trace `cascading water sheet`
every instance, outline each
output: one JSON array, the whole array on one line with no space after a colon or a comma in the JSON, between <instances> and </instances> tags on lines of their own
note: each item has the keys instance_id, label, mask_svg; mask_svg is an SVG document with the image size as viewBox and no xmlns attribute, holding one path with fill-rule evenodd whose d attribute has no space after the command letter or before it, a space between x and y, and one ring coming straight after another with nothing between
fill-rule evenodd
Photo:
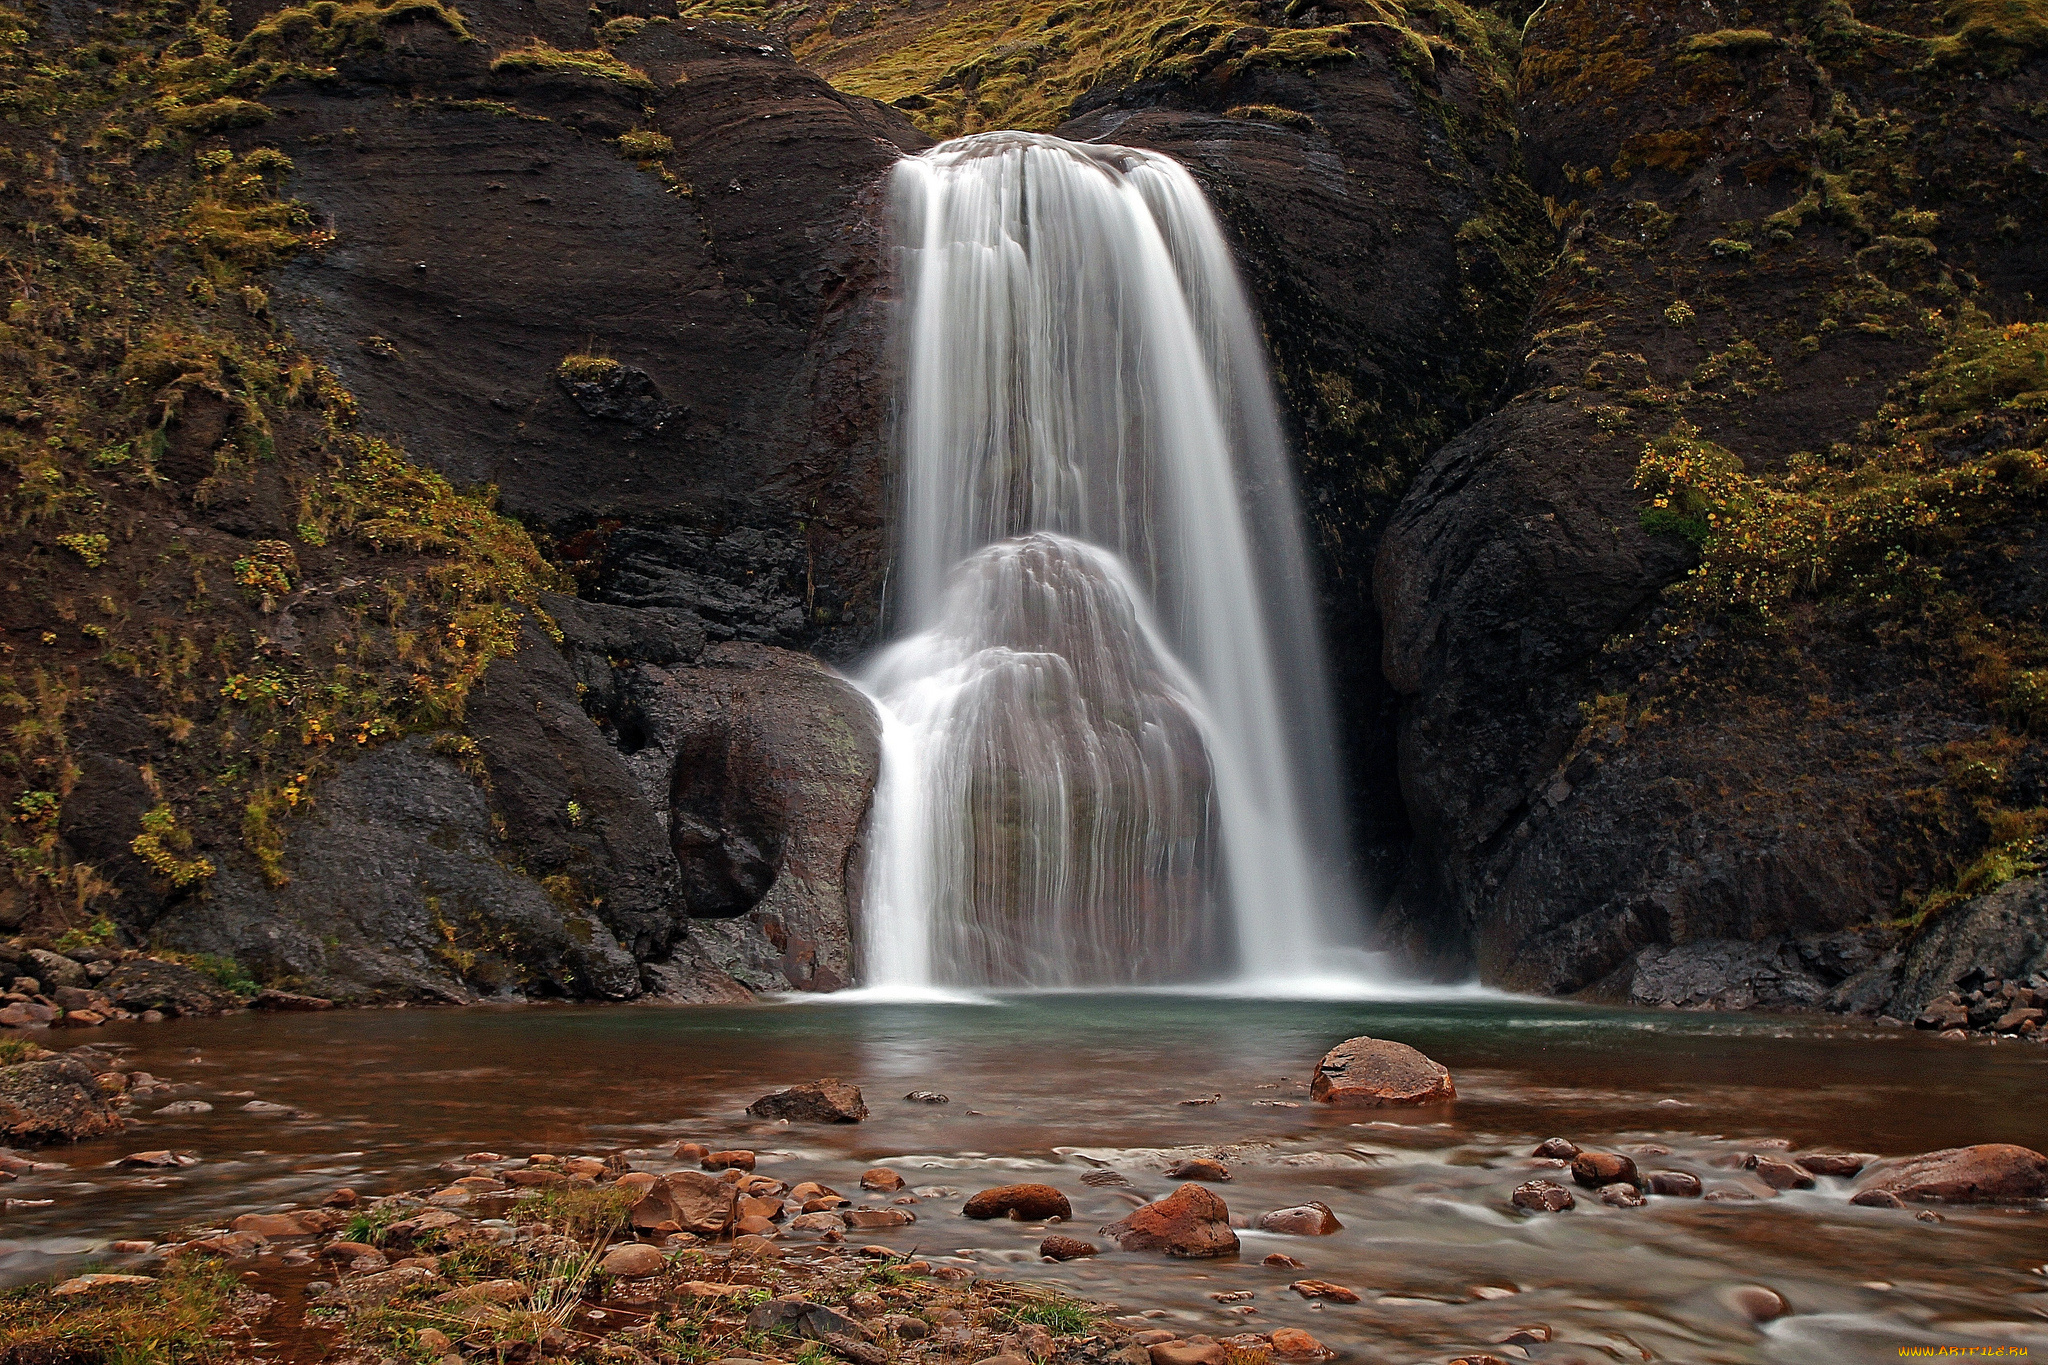
<instances>
[{"instance_id":1,"label":"cascading water sheet","mask_svg":"<svg viewBox=\"0 0 2048 1365\"><path fill-rule=\"evenodd\" d=\"M865 982L883 988L1140 984L1315 972L1339 944L1329 911L1346 897L1327 699L1289 475L1258 336L1213 213L1187 170L1161 154L1011 132L961 138L898 164L892 213L901 255L900 565L893 592L909 634L882 654L865 681L884 713L884 753L862 904Z\"/></svg>"}]
</instances>

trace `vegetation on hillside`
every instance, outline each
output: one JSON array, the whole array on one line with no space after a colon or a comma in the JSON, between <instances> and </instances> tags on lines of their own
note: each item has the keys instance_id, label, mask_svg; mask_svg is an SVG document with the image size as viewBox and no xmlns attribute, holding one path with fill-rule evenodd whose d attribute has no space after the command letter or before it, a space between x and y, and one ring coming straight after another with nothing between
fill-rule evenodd
<instances>
[{"instance_id":1,"label":"vegetation on hillside","mask_svg":"<svg viewBox=\"0 0 2048 1365\"><path fill-rule=\"evenodd\" d=\"M57 831L78 777L78 732L103 701L149 717L153 732L138 771L153 800L130 845L168 895L203 886L237 842L280 884L286 826L313 802L331 754L454 723L484 667L514 647L521 607L556 578L524 529L493 511L491 489L461 490L385 442L357 433L353 399L272 323L263 272L327 240L311 213L277 192L292 163L260 140L265 88L351 46L375 46L389 23L425 20L465 35L454 12L416 0L283 11L234 44L226 6L205 0L156 0L117 8L84 43L59 43L32 14L8 10L0 55L1 258L12 288L0 345L0 551L18 571L1 608L0 700L8 741L0 762L15 916L63 923L120 907L104 879L67 857Z\"/></svg>"}]
</instances>

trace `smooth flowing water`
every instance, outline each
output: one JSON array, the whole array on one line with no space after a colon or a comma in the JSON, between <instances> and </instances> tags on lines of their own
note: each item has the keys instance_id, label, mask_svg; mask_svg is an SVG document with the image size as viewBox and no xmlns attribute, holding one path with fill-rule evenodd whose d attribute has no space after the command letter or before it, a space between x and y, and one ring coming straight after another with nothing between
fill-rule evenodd
<instances>
[{"instance_id":1,"label":"smooth flowing water","mask_svg":"<svg viewBox=\"0 0 2048 1365\"><path fill-rule=\"evenodd\" d=\"M95 1040L134 1045L125 1063L182 1083L180 1097L212 1100L212 1114L153 1118L121 1137L43 1153L68 1166L5 1186L11 1200L54 1199L48 1209L10 1208L0 1235L0 1271L14 1281L80 1264L108 1242L318 1198L343 1183L372 1194L444 1183L431 1167L482 1147L509 1154L643 1151L654 1165L679 1138L757 1149L763 1171L855 1189L861 1169L887 1163L922 1192L913 1225L868 1238L1003 1277L1052 1281L1088 1298L1212 1334L1302 1325L1356 1362L1435 1365L1467 1351L1521 1359L1500 1341L1519 1327L1546 1326L1553 1341L1526 1349L1539 1362L1882 1362L1921 1346L2048 1349L2048 1217L2033 1211L1948 1208L1943 1223L1849 1204L1847 1181L1774 1197L1735 1163L1769 1141L1894 1155L1977 1141L2038 1143L2048 1128L2048 1048L1948 1042L1906 1032L1750 1017L1631 1013L1458 995L1379 1003L1305 1003L1162 995L1010 997L996 1006L582 1007L247 1016L95 1030ZM963 1196L996 1184L1040 1179L1069 1194L1079 1237L1177 1184L1163 1173L1176 1156L1216 1152L1235 1178L1215 1188L1238 1215L1322 1199L1345 1225L1327 1239L1244 1232L1240 1256L1202 1263L1120 1251L1059 1266L1035 1258L1045 1227L961 1218ZM1680 1168L1753 1201L1654 1199L1643 1209L1607 1208L1588 1196L1568 1214L1519 1217L1506 1202L1519 1181L1558 1174L1527 1155L1551 1134L1637 1155L1646 1168ZM1414 1043L1453 1069L1461 1096L1450 1112L1423 1116L1330 1110L1309 1102L1304 1084L1324 1049L1362 1032ZM873 1116L860 1126L767 1126L742 1109L767 1088L824 1074L862 1084ZM189 1149L202 1163L173 1174L110 1167L127 1151ZM1356 1288L1362 1303L1313 1307L1285 1289L1303 1274ZM1759 1326L1739 1311L1732 1294L1746 1284L1776 1290L1793 1311ZM313 1115L263 1118L238 1109L249 1091ZM257 1261L259 1283L289 1286L289 1266ZM1277 1249L1308 1264L1292 1273L1259 1263ZM1083 1182L1103 1165L1128 1177L1128 1188ZM906 1102L913 1088L948 1093L945 1106Z\"/></svg>"},{"instance_id":2,"label":"smooth flowing water","mask_svg":"<svg viewBox=\"0 0 2048 1365\"><path fill-rule=\"evenodd\" d=\"M878 658L866 681L887 716L864 905L864 983L873 987L1110 985L1232 976L1296 980L1359 965L1351 937L1325 686L1291 484L1260 343L1228 250L1200 187L1181 165L1158 153L999 132L951 141L897 166L892 217L901 252L900 546L893 595L906 636Z\"/></svg>"}]
</instances>

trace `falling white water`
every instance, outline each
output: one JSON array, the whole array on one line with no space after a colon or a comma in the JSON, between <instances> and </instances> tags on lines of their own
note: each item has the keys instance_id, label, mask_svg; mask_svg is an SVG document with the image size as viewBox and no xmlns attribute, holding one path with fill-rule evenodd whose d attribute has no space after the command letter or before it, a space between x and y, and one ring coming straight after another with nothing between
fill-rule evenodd
<instances>
[{"instance_id":1,"label":"falling white water","mask_svg":"<svg viewBox=\"0 0 2048 1365\"><path fill-rule=\"evenodd\" d=\"M1226 977L1278 980L1327 974L1351 938L1336 926L1347 901L1328 709L1293 496L1261 345L1217 223L1196 181L1160 153L999 132L951 141L897 166L893 210L903 281L899 605L910 634L882 654L865 681L884 712L884 757L863 900L865 982L884 989L1145 984Z\"/></svg>"}]
</instances>

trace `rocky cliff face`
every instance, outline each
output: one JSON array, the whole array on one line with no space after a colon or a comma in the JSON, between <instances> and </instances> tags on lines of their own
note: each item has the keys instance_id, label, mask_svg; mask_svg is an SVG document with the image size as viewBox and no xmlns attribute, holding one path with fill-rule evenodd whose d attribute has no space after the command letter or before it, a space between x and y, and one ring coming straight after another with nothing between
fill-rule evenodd
<instances>
[{"instance_id":1,"label":"rocky cliff face","mask_svg":"<svg viewBox=\"0 0 2048 1365\"><path fill-rule=\"evenodd\" d=\"M1519 108L1530 177L1565 233L1529 327L1510 401L1435 454L1387 527L1376 573L1388 679L1403 697L1399 765L1418 844L1387 929L1414 957L1524 990L1600 992L1644 1004L1813 1004L1923 918L2027 864L2041 809L2038 715L2020 699L2044 656L2032 449L2042 438L2041 333L1998 325L2031 316L2048 262L2014 227L2040 214L2041 35L1907 5L1859 18L1847 9L1571 2L1544 5L1526 31Z\"/></svg>"},{"instance_id":2,"label":"rocky cliff face","mask_svg":"<svg viewBox=\"0 0 2048 1365\"><path fill-rule=\"evenodd\" d=\"M111 915L128 933L330 995L461 1000L523 994L702 999L851 980L860 829L877 762L873 715L824 668L874 641L886 560L887 286L878 188L895 157L989 119L1163 149L1198 171L1236 236L1299 449L1367 867L1389 941L1429 970L1649 1004L1913 1009L1964 956L2023 959L2028 908L1984 899L2035 861L2048 689L2035 509L2043 399L2039 220L2043 29L2001 11L1554 1L1535 13L1450 3L1215 6L1104 29L1034 0L991 28L969 0L898 15L803 5L766 28L641 3L194 8L165 2L35 14L7 65L6 253L22 279L1 433L20 586L4 607L16 925Z\"/></svg>"}]
</instances>

